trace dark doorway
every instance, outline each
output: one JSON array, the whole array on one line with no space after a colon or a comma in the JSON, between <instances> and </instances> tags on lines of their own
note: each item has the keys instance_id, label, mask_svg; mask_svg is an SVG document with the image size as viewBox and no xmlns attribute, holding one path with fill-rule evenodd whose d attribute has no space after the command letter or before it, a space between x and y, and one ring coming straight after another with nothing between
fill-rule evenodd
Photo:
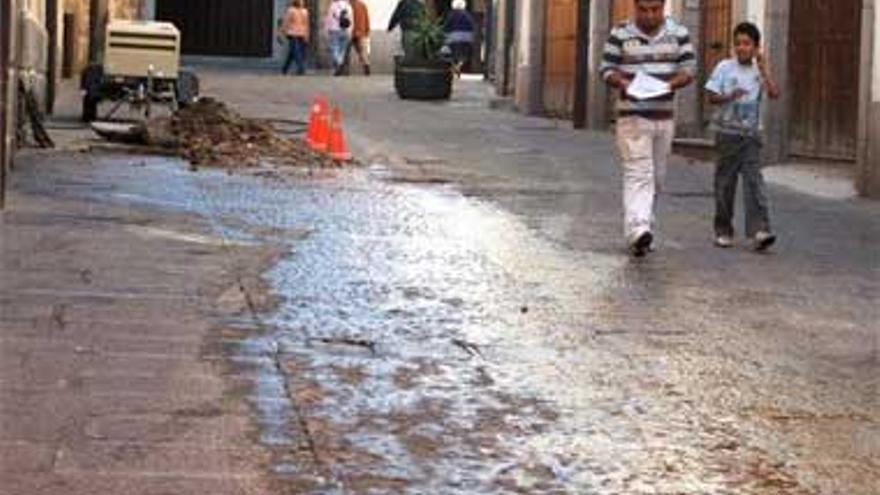
<instances>
[{"instance_id":1,"label":"dark doorway","mask_svg":"<svg viewBox=\"0 0 880 495\"><path fill-rule=\"evenodd\" d=\"M63 45L61 71L62 78L68 79L73 77L75 57L75 50L77 41L76 22L75 14L66 12L63 16Z\"/></svg>"},{"instance_id":2,"label":"dark doorway","mask_svg":"<svg viewBox=\"0 0 880 495\"><path fill-rule=\"evenodd\" d=\"M4 208L8 166L12 151L9 147L9 124L13 110L13 105L8 101L9 91L8 83L11 71L9 66L11 58L10 48L11 44L11 2L3 1L0 11L0 45L0 208Z\"/></svg>"},{"instance_id":3,"label":"dark doorway","mask_svg":"<svg viewBox=\"0 0 880 495\"><path fill-rule=\"evenodd\" d=\"M251 57L270 57L272 53L274 18L274 2L270 0L157 0L156 19L173 22L180 30L182 37L182 53L192 55Z\"/></svg>"}]
</instances>

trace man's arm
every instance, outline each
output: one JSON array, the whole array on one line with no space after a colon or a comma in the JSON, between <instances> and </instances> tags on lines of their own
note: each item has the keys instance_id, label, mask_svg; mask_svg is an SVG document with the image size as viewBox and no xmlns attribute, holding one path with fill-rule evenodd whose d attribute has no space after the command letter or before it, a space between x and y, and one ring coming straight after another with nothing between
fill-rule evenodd
<instances>
[{"instance_id":1,"label":"man's arm","mask_svg":"<svg viewBox=\"0 0 880 495\"><path fill-rule=\"evenodd\" d=\"M679 45L678 70L677 74L671 79L668 82L673 91L684 88L692 83L695 79L697 64L694 47L692 43L687 29L682 27L677 39Z\"/></svg>"},{"instance_id":2,"label":"man's arm","mask_svg":"<svg viewBox=\"0 0 880 495\"><path fill-rule=\"evenodd\" d=\"M632 76L629 75L622 72L617 69L613 69L605 75L605 82L611 87L616 89L625 90L628 88L632 81Z\"/></svg>"},{"instance_id":3,"label":"man's arm","mask_svg":"<svg viewBox=\"0 0 880 495\"><path fill-rule=\"evenodd\" d=\"M605 82L612 88L624 90L628 86L631 81L631 77L620 70L620 66L623 61L623 43L617 31L613 30L606 43L603 50L602 59L599 69L600 74Z\"/></svg>"},{"instance_id":4,"label":"man's arm","mask_svg":"<svg viewBox=\"0 0 880 495\"><path fill-rule=\"evenodd\" d=\"M367 33L367 36L369 36L371 29L371 24L370 19L369 10L366 4L362 4L362 8L364 16L365 24L366 24L365 28Z\"/></svg>"},{"instance_id":5,"label":"man's arm","mask_svg":"<svg viewBox=\"0 0 880 495\"><path fill-rule=\"evenodd\" d=\"M673 91L683 88L689 85L694 81L694 77L692 73L685 70L680 70L674 77L668 81L668 83Z\"/></svg>"},{"instance_id":6,"label":"man's arm","mask_svg":"<svg viewBox=\"0 0 880 495\"><path fill-rule=\"evenodd\" d=\"M388 27L388 32L392 31L399 25L402 9L403 2L399 2L396 7L390 19Z\"/></svg>"}]
</instances>

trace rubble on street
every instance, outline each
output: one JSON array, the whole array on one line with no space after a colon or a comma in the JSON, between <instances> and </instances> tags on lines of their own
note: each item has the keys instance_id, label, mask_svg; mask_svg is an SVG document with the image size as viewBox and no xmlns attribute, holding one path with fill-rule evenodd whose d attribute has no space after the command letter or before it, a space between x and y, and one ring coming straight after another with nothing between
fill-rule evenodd
<instances>
[{"instance_id":1,"label":"rubble on street","mask_svg":"<svg viewBox=\"0 0 880 495\"><path fill-rule=\"evenodd\" d=\"M159 152L173 152L188 161L194 168L202 166L232 169L257 167L270 163L277 165L315 168L339 166L336 162L324 154L311 150L301 139L304 123L288 120L265 120L244 117L219 100L211 97L205 97L174 112L171 116L155 117L140 123L96 123L92 126L100 135L112 141L145 145ZM143 152L145 148L135 148L139 152Z\"/></svg>"}]
</instances>

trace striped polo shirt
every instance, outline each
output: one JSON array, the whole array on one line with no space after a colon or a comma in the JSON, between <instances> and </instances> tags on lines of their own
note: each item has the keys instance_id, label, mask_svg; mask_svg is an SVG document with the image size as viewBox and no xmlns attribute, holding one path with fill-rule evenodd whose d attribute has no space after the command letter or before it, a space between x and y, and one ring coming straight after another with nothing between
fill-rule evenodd
<instances>
[{"instance_id":1,"label":"striped polo shirt","mask_svg":"<svg viewBox=\"0 0 880 495\"><path fill-rule=\"evenodd\" d=\"M648 36L639 29L633 20L620 24L613 29L605 46L600 69L601 76L606 79L616 70L634 77L639 70L664 81L672 79L679 71L685 71L693 75L696 70L696 58L688 30L671 18L667 18L664 24L655 36ZM619 116L629 116L633 115L651 118L672 118L674 114L674 93L648 100L634 100L623 94L618 100L617 109Z\"/></svg>"}]
</instances>

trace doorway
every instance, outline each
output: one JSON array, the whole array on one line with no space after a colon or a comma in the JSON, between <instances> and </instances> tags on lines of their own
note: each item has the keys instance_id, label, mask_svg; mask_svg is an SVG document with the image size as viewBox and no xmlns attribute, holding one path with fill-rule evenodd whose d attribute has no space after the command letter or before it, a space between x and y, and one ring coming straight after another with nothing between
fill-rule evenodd
<instances>
[{"instance_id":1,"label":"doorway","mask_svg":"<svg viewBox=\"0 0 880 495\"><path fill-rule=\"evenodd\" d=\"M577 0L557 0L546 4L545 55L544 66L543 101L544 109L548 114L562 118L568 118L572 116L574 98L577 27Z\"/></svg>"},{"instance_id":2,"label":"doorway","mask_svg":"<svg viewBox=\"0 0 880 495\"><path fill-rule=\"evenodd\" d=\"M802 157L853 161L856 157L858 119L861 28L861 0L799 0L790 12L789 79L790 106L789 111L789 155Z\"/></svg>"},{"instance_id":3,"label":"doorway","mask_svg":"<svg viewBox=\"0 0 880 495\"><path fill-rule=\"evenodd\" d=\"M731 56L732 49L733 17L733 0L703 0L701 7L701 21L699 83L699 88L703 88L718 63ZM700 100L700 113L702 120L702 125L706 126L711 121L713 109L708 100L708 96L704 95Z\"/></svg>"},{"instance_id":4,"label":"doorway","mask_svg":"<svg viewBox=\"0 0 880 495\"><path fill-rule=\"evenodd\" d=\"M194 55L247 57L268 57L272 56L274 20L274 0L252 0L245 2L238 0L158 0L156 8L156 19L174 23L181 32L183 54Z\"/></svg>"}]
</instances>

